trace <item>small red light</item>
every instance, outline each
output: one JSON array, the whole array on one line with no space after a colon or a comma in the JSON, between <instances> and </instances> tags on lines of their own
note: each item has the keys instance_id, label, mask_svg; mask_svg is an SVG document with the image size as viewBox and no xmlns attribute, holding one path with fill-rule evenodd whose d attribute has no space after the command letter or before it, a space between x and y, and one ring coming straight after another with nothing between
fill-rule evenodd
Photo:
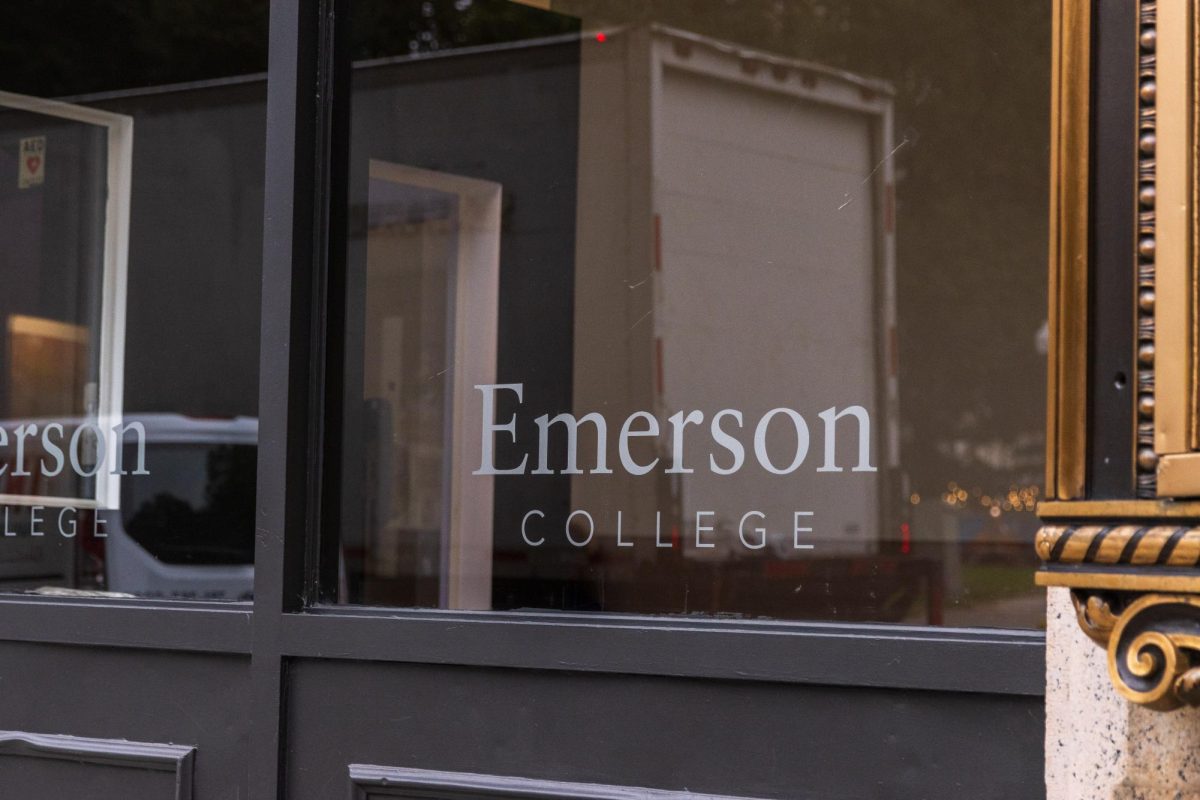
<instances>
[{"instance_id":1,"label":"small red light","mask_svg":"<svg viewBox=\"0 0 1200 800\"><path fill-rule=\"evenodd\" d=\"M911 552L911 529L909 523L902 523L900 527L901 531L900 553L907 554Z\"/></svg>"},{"instance_id":2,"label":"small red light","mask_svg":"<svg viewBox=\"0 0 1200 800\"><path fill-rule=\"evenodd\" d=\"M603 32L598 32L595 37L595 38L598 43L604 43L607 39L607 35Z\"/></svg>"}]
</instances>

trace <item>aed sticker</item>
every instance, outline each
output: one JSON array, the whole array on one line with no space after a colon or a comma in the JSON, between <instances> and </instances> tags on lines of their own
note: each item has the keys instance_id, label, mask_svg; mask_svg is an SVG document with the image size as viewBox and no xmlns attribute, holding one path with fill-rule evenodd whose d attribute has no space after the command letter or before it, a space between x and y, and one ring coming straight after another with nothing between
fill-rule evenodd
<instances>
[{"instance_id":1,"label":"aed sticker","mask_svg":"<svg viewBox=\"0 0 1200 800\"><path fill-rule=\"evenodd\" d=\"M22 138L19 145L19 165L18 188L24 189L44 184L46 140L45 136Z\"/></svg>"}]
</instances>

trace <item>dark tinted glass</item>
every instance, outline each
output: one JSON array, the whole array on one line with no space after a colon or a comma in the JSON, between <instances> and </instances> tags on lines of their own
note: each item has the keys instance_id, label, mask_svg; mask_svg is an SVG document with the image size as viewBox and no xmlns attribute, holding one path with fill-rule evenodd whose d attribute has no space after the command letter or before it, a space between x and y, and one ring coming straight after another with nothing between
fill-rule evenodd
<instances>
[{"instance_id":1,"label":"dark tinted glass","mask_svg":"<svg viewBox=\"0 0 1200 800\"><path fill-rule=\"evenodd\" d=\"M253 519L266 87L267 2L188 2L26 3L7 10L0 46L0 486L0 589L222 599L249 598L253 573Z\"/></svg>"},{"instance_id":2,"label":"dark tinted glass","mask_svg":"<svg viewBox=\"0 0 1200 800\"><path fill-rule=\"evenodd\" d=\"M325 531L323 580L328 598L351 603L480 609L548 609L1032 627L1043 624L1043 595L1032 585L1034 512L1044 462L1045 260L1049 89L1049 3L923 4L890 0L449 1L356 3L346 159L349 233L343 254L344 346L332 373L342 384L331 426L343 457L325 481L338 521Z\"/></svg>"}]
</instances>

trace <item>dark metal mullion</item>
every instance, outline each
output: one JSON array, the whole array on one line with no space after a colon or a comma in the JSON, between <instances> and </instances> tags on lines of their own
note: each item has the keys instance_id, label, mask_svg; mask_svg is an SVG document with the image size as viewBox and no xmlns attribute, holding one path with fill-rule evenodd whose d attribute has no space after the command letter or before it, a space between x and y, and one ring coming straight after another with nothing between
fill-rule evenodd
<instances>
[{"instance_id":1,"label":"dark metal mullion","mask_svg":"<svg viewBox=\"0 0 1200 800\"><path fill-rule=\"evenodd\" d=\"M314 299L320 324L314 332L322 374L312 385L321 408L320 440L314 443L314 452L320 452L324 464L340 465L345 437L344 428L347 269L349 230L350 136L352 72L350 41L351 0L325 0L329 9L322 35L321 74L323 97L320 128L324 137L321 158L323 177L319 252L324 254L326 267L322 272L322 289ZM316 529L310 532L306 571L306 602L337 602L339 557L341 553L341 481L330 475L312 487L313 496L319 499Z\"/></svg>"},{"instance_id":2,"label":"dark metal mullion","mask_svg":"<svg viewBox=\"0 0 1200 800\"><path fill-rule=\"evenodd\" d=\"M0 642L30 642L167 651L178 651L249 655L251 644L252 614L248 603L203 603L97 599L85 600L13 596L0 601Z\"/></svg>"},{"instance_id":3,"label":"dark metal mullion","mask_svg":"<svg viewBox=\"0 0 1200 800\"><path fill-rule=\"evenodd\" d=\"M1134 300L1136 280L1135 234L1137 225L1136 161L1137 113L1136 105L1138 54L1136 38L1137 4L1124 0L1095 0L1093 48L1092 184L1090 218L1091 281L1089 411L1088 445L1089 498L1129 498L1134 492L1133 446L1135 434L1134 399L1137 394L1137 370L1134 362L1135 340Z\"/></svg>"},{"instance_id":4,"label":"dark metal mullion","mask_svg":"<svg viewBox=\"0 0 1200 800\"><path fill-rule=\"evenodd\" d=\"M319 233L322 163L320 59L323 16L329 5L319 0L272 0L270 16L260 375L254 622L252 655L251 735L248 762L249 796L263 799L283 797L286 668L281 639L282 614L303 609L305 584L305 560L317 463L312 450L320 411L314 407L314 298L321 258Z\"/></svg>"}]
</instances>

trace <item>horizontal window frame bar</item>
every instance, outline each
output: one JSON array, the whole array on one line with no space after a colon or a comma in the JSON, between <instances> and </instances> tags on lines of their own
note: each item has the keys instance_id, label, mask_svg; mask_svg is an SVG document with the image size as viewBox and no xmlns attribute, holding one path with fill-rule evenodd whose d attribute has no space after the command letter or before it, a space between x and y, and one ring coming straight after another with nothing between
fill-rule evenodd
<instances>
[{"instance_id":1,"label":"horizontal window frame bar","mask_svg":"<svg viewBox=\"0 0 1200 800\"><path fill-rule=\"evenodd\" d=\"M281 645L283 657L636 675L1037 696L1044 694L1045 636L1036 631L937 628L880 624L794 623L765 621L516 612L475 612L322 606L282 616ZM251 604L28 597L0 597L0 641L250 656L254 617Z\"/></svg>"},{"instance_id":2,"label":"horizontal window frame bar","mask_svg":"<svg viewBox=\"0 0 1200 800\"><path fill-rule=\"evenodd\" d=\"M793 623L635 616L491 612L431 611L319 606L302 613L283 614L280 646L285 657L674 677L1034 696L1044 696L1045 635L1038 631L935 628L879 624Z\"/></svg>"},{"instance_id":3,"label":"horizontal window frame bar","mask_svg":"<svg viewBox=\"0 0 1200 800\"><path fill-rule=\"evenodd\" d=\"M18 642L183 652L219 655L250 655L254 613L250 603L170 602L146 600L91 598L57 598L9 596L0 598L0 643Z\"/></svg>"}]
</instances>

